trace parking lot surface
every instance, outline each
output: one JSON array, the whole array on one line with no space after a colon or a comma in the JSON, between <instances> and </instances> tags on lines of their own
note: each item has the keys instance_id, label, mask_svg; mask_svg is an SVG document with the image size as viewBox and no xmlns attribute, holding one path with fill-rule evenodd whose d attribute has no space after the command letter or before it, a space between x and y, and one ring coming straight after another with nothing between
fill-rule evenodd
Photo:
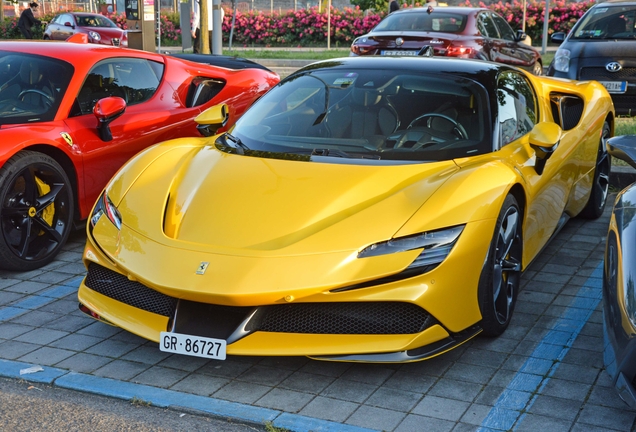
<instances>
[{"instance_id":1,"label":"parking lot surface","mask_svg":"<svg viewBox=\"0 0 636 432\"><path fill-rule=\"evenodd\" d=\"M425 362L406 364L359 364L320 362L301 357L229 357L225 362L162 353L156 344L94 320L79 312L76 291L85 272L81 258L85 238L83 232L74 233L62 254L46 268L26 273L0 272L0 376L45 383L65 388L126 399L138 398L157 406L187 407L204 413L298 431L414 431L513 430L585 431L636 430L636 414L617 395L603 367L601 292L603 251L611 207L610 201L602 218L596 221L571 220L524 274L515 312L510 328L498 339L478 337L454 350ZM41 371L20 375L20 370L40 365Z\"/></svg>"}]
</instances>

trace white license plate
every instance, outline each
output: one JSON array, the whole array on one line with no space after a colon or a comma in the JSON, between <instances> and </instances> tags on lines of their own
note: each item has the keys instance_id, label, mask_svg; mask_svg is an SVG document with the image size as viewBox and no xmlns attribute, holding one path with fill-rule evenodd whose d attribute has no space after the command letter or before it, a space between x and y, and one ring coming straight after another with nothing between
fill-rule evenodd
<instances>
[{"instance_id":1,"label":"white license plate","mask_svg":"<svg viewBox=\"0 0 636 432\"><path fill-rule=\"evenodd\" d=\"M226 360L226 342L225 340L167 332L160 332L160 351L220 360Z\"/></svg>"},{"instance_id":2,"label":"white license plate","mask_svg":"<svg viewBox=\"0 0 636 432\"><path fill-rule=\"evenodd\" d=\"M389 56L416 56L418 52L413 50L382 50L380 55Z\"/></svg>"},{"instance_id":3,"label":"white license plate","mask_svg":"<svg viewBox=\"0 0 636 432\"><path fill-rule=\"evenodd\" d=\"M618 82L616 81L599 81L607 90L610 93L625 93L627 88L627 82L625 81Z\"/></svg>"}]
</instances>

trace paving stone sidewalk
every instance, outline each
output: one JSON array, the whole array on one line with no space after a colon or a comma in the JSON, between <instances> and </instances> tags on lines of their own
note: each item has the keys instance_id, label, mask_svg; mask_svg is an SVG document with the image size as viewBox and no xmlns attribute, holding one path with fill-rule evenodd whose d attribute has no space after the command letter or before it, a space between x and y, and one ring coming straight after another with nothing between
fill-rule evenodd
<instances>
[{"instance_id":1,"label":"paving stone sidewalk","mask_svg":"<svg viewBox=\"0 0 636 432\"><path fill-rule=\"evenodd\" d=\"M97 383L140 383L144 389L168 390L185 400L197 395L202 403L233 402L232 407L262 408L276 420L292 413L306 423L272 423L293 430L338 430L362 428L386 431L542 430L557 431L636 431L636 411L630 410L612 388L602 362L602 315L600 301L601 266L611 203L599 221L571 220L524 274L515 314L508 330L496 340L479 337L450 352L430 360L411 364L357 364L321 362L299 357L231 357L221 362L160 352L157 345L119 329L92 320L77 310L76 290L84 273L81 258L85 236L75 232L61 255L44 269L25 273L0 272L0 372L18 364L39 365L73 377L108 378ZM38 372L23 378L36 379Z\"/></svg>"}]
</instances>

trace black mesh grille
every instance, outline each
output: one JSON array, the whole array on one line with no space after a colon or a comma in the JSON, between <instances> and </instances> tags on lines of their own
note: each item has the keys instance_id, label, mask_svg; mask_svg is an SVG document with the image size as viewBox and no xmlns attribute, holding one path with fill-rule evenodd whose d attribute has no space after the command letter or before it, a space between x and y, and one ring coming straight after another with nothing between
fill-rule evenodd
<instances>
[{"instance_id":1,"label":"black mesh grille","mask_svg":"<svg viewBox=\"0 0 636 432\"><path fill-rule=\"evenodd\" d=\"M318 334L411 334L418 333L436 322L426 311L415 305L401 302L373 302L361 303L349 302L347 303L308 303L302 304L280 305L269 307L259 327L261 331Z\"/></svg>"},{"instance_id":2,"label":"black mesh grille","mask_svg":"<svg viewBox=\"0 0 636 432\"><path fill-rule=\"evenodd\" d=\"M90 263L85 283L87 287L99 293L131 306L160 315L169 317L173 315L177 303L177 299L164 295L145 286L138 282L131 281L125 276L94 263Z\"/></svg>"},{"instance_id":3,"label":"black mesh grille","mask_svg":"<svg viewBox=\"0 0 636 432\"><path fill-rule=\"evenodd\" d=\"M611 72L607 71L604 67L583 67L580 72L580 80L606 80L610 81L625 80L633 79L636 80L636 68L631 67L627 68L624 68L617 72Z\"/></svg>"}]
</instances>

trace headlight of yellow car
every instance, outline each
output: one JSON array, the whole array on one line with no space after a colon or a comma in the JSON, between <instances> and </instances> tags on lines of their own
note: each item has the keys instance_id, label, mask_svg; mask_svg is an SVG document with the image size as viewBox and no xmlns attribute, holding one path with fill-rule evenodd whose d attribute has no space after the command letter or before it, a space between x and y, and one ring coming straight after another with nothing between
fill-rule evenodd
<instances>
[{"instance_id":1,"label":"headlight of yellow car","mask_svg":"<svg viewBox=\"0 0 636 432\"><path fill-rule=\"evenodd\" d=\"M389 254L407 251L417 249L423 249L419 256L415 259L407 269L412 269L440 264L449 254L464 228L463 225L440 230L428 232L411 236L392 239L388 241L374 244L365 248L358 254L358 258L362 258Z\"/></svg>"},{"instance_id":2,"label":"headlight of yellow car","mask_svg":"<svg viewBox=\"0 0 636 432\"><path fill-rule=\"evenodd\" d=\"M109 198L105 190L97 201L90 219L90 225L91 231L102 216L106 216L109 221L119 230L121 230L122 220L121 215Z\"/></svg>"}]
</instances>

